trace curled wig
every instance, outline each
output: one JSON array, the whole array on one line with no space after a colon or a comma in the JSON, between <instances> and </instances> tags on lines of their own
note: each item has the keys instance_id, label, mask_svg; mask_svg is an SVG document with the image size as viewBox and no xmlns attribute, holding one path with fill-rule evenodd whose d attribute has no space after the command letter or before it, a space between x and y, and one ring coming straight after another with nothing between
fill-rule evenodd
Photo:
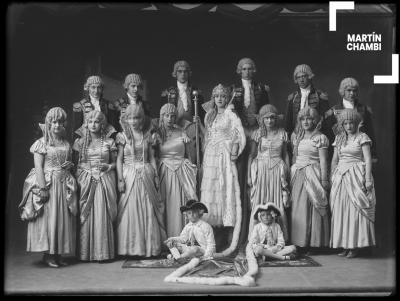
<instances>
[{"instance_id":1,"label":"curled wig","mask_svg":"<svg viewBox=\"0 0 400 301\"><path fill-rule=\"evenodd\" d=\"M358 92L359 90L359 84L357 80L353 78L350 77L343 79L340 84L339 90L338 90L340 95L343 97L344 95L344 91L349 87L356 88Z\"/></svg>"},{"instance_id":2,"label":"curled wig","mask_svg":"<svg viewBox=\"0 0 400 301\"><path fill-rule=\"evenodd\" d=\"M255 62L252 59L248 58L242 58L238 63L236 71L236 73L240 75L241 73L242 68L244 64L250 64L254 70L255 73L257 71L256 68Z\"/></svg>"},{"instance_id":3,"label":"curled wig","mask_svg":"<svg viewBox=\"0 0 400 301\"><path fill-rule=\"evenodd\" d=\"M174 65L173 72L172 71L172 75L175 79L177 76L177 71L179 67L184 67L188 70L189 78L192 74L192 71L190 66L188 62L184 60L179 60L181 61L177 61Z\"/></svg>"}]
</instances>

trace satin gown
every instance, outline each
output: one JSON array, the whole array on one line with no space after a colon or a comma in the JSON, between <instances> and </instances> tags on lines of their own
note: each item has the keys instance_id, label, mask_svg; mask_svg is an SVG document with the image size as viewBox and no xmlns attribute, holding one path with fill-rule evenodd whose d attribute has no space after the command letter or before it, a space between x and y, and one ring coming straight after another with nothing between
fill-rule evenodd
<instances>
[{"instance_id":1,"label":"satin gown","mask_svg":"<svg viewBox=\"0 0 400 301\"><path fill-rule=\"evenodd\" d=\"M27 240L27 251L32 252L46 252L50 254L65 254L74 255L75 251L76 230L75 223L75 217L77 213L77 186L76 181L69 171L61 166L67 161L71 162L71 155L72 151L69 143L66 140L63 145L57 146L45 145L43 137L34 143L30 148L30 152L44 155L44 167L45 181L46 185L49 189L49 200L45 203L41 205L39 194L39 186L36 175L35 168L31 170L25 181L23 189L23 199L19 206L21 214L21 219L28 221Z\"/></svg>"},{"instance_id":2,"label":"satin gown","mask_svg":"<svg viewBox=\"0 0 400 301\"><path fill-rule=\"evenodd\" d=\"M115 171L101 172L98 168L98 163L110 163L111 152L117 151L113 138L105 138L102 144L90 145L87 150L87 157L79 161L76 175L80 191L80 198L79 202L80 208L80 252L79 256L81 260L108 260L115 257L114 234L113 222L115 221L117 212L117 203L116 180ZM83 138L78 138L74 144L73 149L79 152L82 151Z\"/></svg>"},{"instance_id":3,"label":"satin gown","mask_svg":"<svg viewBox=\"0 0 400 301\"><path fill-rule=\"evenodd\" d=\"M332 214L330 247L335 248L342 248L349 249L366 247L375 245L375 232L374 228L376 199L374 187L371 191L367 191L365 187L365 178L366 168L363 156L362 145L372 143L369 137L364 133L359 133L355 139L341 146L339 150L339 161L337 166L332 175L332 186L330 196L330 205ZM332 145L336 147L337 137Z\"/></svg>"},{"instance_id":4,"label":"satin gown","mask_svg":"<svg viewBox=\"0 0 400 301\"><path fill-rule=\"evenodd\" d=\"M285 240L288 241L288 224L284 204L284 198L288 199L290 192L287 180L289 173L289 169L282 157L282 149L289 142L287 134L283 129L279 129L277 135L272 138L268 137L261 137L259 129L252 134L252 140L258 143L258 150L257 157L253 159L250 167L251 171L251 176L252 186L250 190L250 197L252 212L250 216L254 215L254 210L258 205L270 202L274 203L281 210L281 216L278 222L282 229ZM251 217L250 222L249 229L253 229L254 219Z\"/></svg>"},{"instance_id":5,"label":"satin gown","mask_svg":"<svg viewBox=\"0 0 400 301\"><path fill-rule=\"evenodd\" d=\"M168 237L179 236L186 223L184 216L180 211L180 207L186 204L187 200L192 199L197 200L196 191L196 179L197 167L185 158L185 145L183 141L184 133L182 129L174 129L175 132L180 132L177 137L168 139L160 145L160 162L159 167L160 189L161 198L166 207L166 228Z\"/></svg>"},{"instance_id":6,"label":"satin gown","mask_svg":"<svg viewBox=\"0 0 400 301\"><path fill-rule=\"evenodd\" d=\"M119 255L142 256L148 257L160 255L162 243L166 238L164 220L164 205L161 200L155 185L155 171L153 167L149 162L148 154L148 148L151 147L151 138L149 132L145 133L142 141L136 142L132 145L123 132L116 135L116 145L121 145L124 147L123 170L123 177L125 181L125 192L121 194L118 204L117 226L118 240L117 247Z\"/></svg>"},{"instance_id":7,"label":"satin gown","mask_svg":"<svg viewBox=\"0 0 400 301\"><path fill-rule=\"evenodd\" d=\"M292 206L291 217L291 242L300 247L325 247L329 245L328 196L321 183L321 173L319 157L319 149L328 147L329 143L327 138L324 134L317 133L310 138L300 140L298 147L298 152L295 163L291 166L291 202Z\"/></svg>"}]
</instances>

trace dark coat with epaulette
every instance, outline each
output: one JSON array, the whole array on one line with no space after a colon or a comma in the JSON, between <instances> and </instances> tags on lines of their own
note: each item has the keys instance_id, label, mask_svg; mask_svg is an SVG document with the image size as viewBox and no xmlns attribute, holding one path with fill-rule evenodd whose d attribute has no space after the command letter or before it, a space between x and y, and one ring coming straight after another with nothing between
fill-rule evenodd
<instances>
[{"instance_id":1,"label":"dark coat with epaulette","mask_svg":"<svg viewBox=\"0 0 400 301\"><path fill-rule=\"evenodd\" d=\"M84 116L95 108L91 102L89 97L87 97L78 102L73 103L72 126L72 137L74 142L76 137L74 132L80 127L81 127L84 121ZM114 113L112 109L111 103L103 98L99 99L99 104L101 112L104 113L107 119L108 123L115 127L114 117Z\"/></svg>"},{"instance_id":2,"label":"dark coat with epaulette","mask_svg":"<svg viewBox=\"0 0 400 301\"><path fill-rule=\"evenodd\" d=\"M241 120L243 127L250 127L247 120L243 113L244 109L244 88L241 80L237 80L231 87L231 93L236 92L236 95L232 101L235 111L238 115ZM262 106L268 104L270 102L267 90L266 90L265 86L255 81L252 81L252 89L254 93L254 97L257 109L256 108L257 112L254 112L257 114Z\"/></svg>"},{"instance_id":3,"label":"dark coat with epaulette","mask_svg":"<svg viewBox=\"0 0 400 301\"><path fill-rule=\"evenodd\" d=\"M299 87L297 90L292 93L288 95L285 117L285 129L289 135L295 130L297 120L297 116L300 110L301 104L301 92ZM312 84L308 98L308 103L309 107L316 109L320 116L324 117L325 112L329 109L328 94L318 89L317 90ZM322 123L321 132L325 134L327 131L325 122L323 119Z\"/></svg>"},{"instance_id":4,"label":"dark coat with epaulette","mask_svg":"<svg viewBox=\"0 0 400 301\"><path fill-rule=\"evenodd\" d=\"M130 102L129 96L125 94L125 95L116 100L110 104L110 108L112 111L112 118L115 125L115 129L119 132L121 132L122 131L121 126L119 122L121 114L125 112L126 108L129 106ZM143 99L139 94L138 97L137 102L142 104L144 111L145 115L151 118L150 113L149 106L148 102L143 100Z\"/></svg>"},{"instance_id":5,"label":"dark coat with epaulette","mask_svg":"<svg viewBox=\"0 0 400 301\"><path fill-rule=\"evenodd\" d=\"M360 130L368 135L372 142L371 151L372 158L377 158L375 134L373 126L372 117L372 112L370 108L366 105L361 103L356 99L354 102L354 107L361 116L363 120ZM329 109L325 114L326 125L328 130L327 135L331 145L334 142L335 136L337 133L336 129L337 125L337 119L336 114L340 114L340 110L344 110L343 102L342 100Z\"/></svg>"},{"instance_id":6,"label":"dark coat with epaulette","mask_svg":"<svg viewBox=\"0 0 400 301\"><path fill-rule=\"evenodd\" d=\"M176 83L175 84L164 90L161 94L161 105L164 105L166 103L170 103L174 104L178 109L179 91L179 90ZM188 107L191 115L194 116L195 112L193 99L192 92L194 90L198 90L194 85L193 87L189 81L188 86L190 98L190 102L188 103ZM204 100L203 96L200 93L198 96L198 114L200 118L201 121L204 122L205 113L201 106L203 104ZM191 122L193 121L191 120L187 120Z\"/></svg>"}]
</instances>

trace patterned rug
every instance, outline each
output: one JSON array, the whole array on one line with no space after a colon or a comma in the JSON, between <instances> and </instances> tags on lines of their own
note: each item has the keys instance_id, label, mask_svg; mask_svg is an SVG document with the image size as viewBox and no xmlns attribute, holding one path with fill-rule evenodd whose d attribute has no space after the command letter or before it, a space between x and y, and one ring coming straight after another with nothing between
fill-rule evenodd
<instances>
[{"instance_id":1,"label":"patterned rug","mask_svg":"<svg viewBox=\"0 0 400 301\"><path fill-rule=\"evenodd\" d=\"M178 262L174 260L170 260L165 258L163 259L150 259L138 260L128 259L123 263L122 268L177 268L185 264L190 261L188 259L184 261Z\"/></svg>"},{"instance_id":2,"label":"patterned rug","mask_svg":"<svg viewBox=\"0 0 400 301\"><path fill-rule=\"evenodd\" d=\"M184 261L180 262L174 261L167 259L158 259L136 260L128 259L123 263L122 268L177 268L185 264L190 261L188 259ZM313 267L322 266L320 264L310 257L303 255L294 260L287 261L283 261L271 260L265 261L259 260L258 263L259 267Z\"/></svg>"},{"instance_id":3,"label":"patterned rug","mask_svg":"<svg viewBox=\"0 0 400 301\"><path fill-rule=\"evenodd\" d=\"M309 256L302 255L300 256L294 260L283 261L277 260L265 260L267 261L258 260L258 263L259 267L314 267L321 266L321 264L317 262Z\"/></svg>"}]
</instances>

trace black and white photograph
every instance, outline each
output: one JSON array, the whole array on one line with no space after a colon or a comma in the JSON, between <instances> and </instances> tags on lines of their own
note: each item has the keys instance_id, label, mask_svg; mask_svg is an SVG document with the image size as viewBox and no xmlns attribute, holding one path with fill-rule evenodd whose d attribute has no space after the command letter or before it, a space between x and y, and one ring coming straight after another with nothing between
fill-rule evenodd
<instances>
[{"instance_id":1,"label":"black and white photograph","mask_svg":"<svg viewBox=\"0 0 400 301\"><path fill-rule=\"evenodd\" d=\"M392 296L396 294L396 97L399 80L399 61L396 36L397 8L396 3L368 3L352 1L327 1L296 3L230 3L42 2L8 3L6 14L6 138L6 200L4 208L4 295L56 295L327 296Z\"/></svg>"}]
</instances>

